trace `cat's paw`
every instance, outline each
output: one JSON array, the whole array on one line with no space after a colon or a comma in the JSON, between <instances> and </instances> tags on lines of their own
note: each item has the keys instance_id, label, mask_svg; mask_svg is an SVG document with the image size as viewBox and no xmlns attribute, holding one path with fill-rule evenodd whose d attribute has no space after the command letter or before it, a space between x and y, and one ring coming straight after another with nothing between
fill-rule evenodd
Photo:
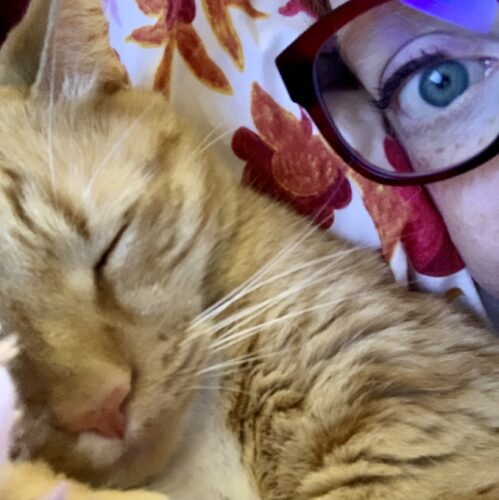
<instances>
[{"instance_id":1,"label":"cat's paw","mask_svg":"<svg viewBox=\"0 0 499 500\"><path fill-rule=\"evenodd\" d=\"M35 499L42 500L169 500L166 496L156 493L140 490L136 490L124 492L115 490L94 490L80 483L69 480L60 475L54 474L49 467L41 463L21 463L17 464L7 464L4 473L4 478L0 490L0 499L5 500L31 500Z\"/></svg>"}]
</instances>

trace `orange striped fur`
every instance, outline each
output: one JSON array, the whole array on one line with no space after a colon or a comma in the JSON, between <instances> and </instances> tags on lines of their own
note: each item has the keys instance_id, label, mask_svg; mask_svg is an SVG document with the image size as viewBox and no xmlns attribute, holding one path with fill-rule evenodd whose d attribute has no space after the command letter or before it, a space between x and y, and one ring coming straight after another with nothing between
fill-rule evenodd
<instances>
[{"instance_id":1,"label":"orange striped fur","mask_svg":"<svg viewBox=\"0 0 499 500\"><path fill-rule=\"evenodd\" d=\"M0 53L0 313L7 330L17 332L21 350L12 367L25 416L19 421L16 454L45 460L55 469L95 485L112 485L118 488L144 485L174 499L227 498L231 500L380 499L401 500L499 498L499 343L481 323L456 311L444 301L396 286L377 253L352 247L317 230L289 210L238 185L229 172L170 109L162 96L127 88L127 78L102 36L105 26L97 0L35 0L24 23L13 32ZM128 428L124 441L61 431L59 421L97 392L113 367L125 367L133 372L133 390L127 405Z\"/></svg>"}]
</instances>

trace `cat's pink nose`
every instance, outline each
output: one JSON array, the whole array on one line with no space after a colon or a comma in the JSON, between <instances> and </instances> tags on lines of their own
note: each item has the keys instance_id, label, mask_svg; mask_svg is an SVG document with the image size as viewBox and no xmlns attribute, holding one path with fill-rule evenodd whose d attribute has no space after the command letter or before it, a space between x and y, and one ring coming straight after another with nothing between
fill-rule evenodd
<instances>
[{"instance_id":1,"label":"cat's pink nose","mask_svg":"<svg viewBox=\"0 0 499 500\"><path fill-rule=\"evenodd\" d=\"M115 381L114 385L100 392L100 396L88 401L84 401L79 408L74 408L70 415L59 415L63 418L59 418L61 428L73 433L89 432L93 432L110 439L123 439L126 432L126 400L130 393L131 389L131 382L128 374L123 373L123 378L119 381Z\"/></svg>"},{"instance_id":2,"label":"cat's pink nose","mask_svg":"<svg viewBox=\"0 0 499 500\"><path fill-rule=\"evenodd\" d=\"M126 429L126 419L124 403L130 391L130 387L124 386L114 388L102 401L96 405L88 409L79 415L77 415L71 424L71 430L74 432L94 432L106 438L116 438L123 439Z\"/></svg>"}]
</instances>

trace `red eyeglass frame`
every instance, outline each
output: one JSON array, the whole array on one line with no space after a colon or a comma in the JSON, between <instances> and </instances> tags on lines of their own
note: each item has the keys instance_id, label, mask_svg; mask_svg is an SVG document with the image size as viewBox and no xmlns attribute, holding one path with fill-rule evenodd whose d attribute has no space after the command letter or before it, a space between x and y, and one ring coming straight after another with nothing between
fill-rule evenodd
<instances>
[{"instance_id":1,"label":"red eyeglass frame","mask_svg":"<svg viewBox=\"0 0 499 500\"><path fill-rule=\"evenodd\" d=\"M437 172L420 174L385 171L380 169L357 154L347 145L338 130L330 119L318 87L315 67L316 61L322 47L343 27L359 16L374 8L394 0L349 0L320 19L282 52L276 59L276 64L291 99L306 110L328 143L343 160L356 171L368 179L387 185L421 185L445 180L467 172L482 165L499 154L499 136L483 151L471 159L459 164L445 168Z\"/></svg>"}]
</instances>

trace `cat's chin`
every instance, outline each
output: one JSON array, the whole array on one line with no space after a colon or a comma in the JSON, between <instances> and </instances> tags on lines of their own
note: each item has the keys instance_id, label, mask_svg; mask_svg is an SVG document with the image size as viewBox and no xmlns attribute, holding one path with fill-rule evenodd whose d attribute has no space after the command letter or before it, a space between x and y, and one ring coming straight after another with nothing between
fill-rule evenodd
<instances>
[{"instance_id":1,"label":"cat's chin","mask_svg":"<svg viewBox=\"0 0 499 500\"><path fill-rule=\"evenodd\" d=\"M18 422L20 441L26 448L26 453L31 458L44 460L57 471L94 486L105 486L121 488L140 487L150 482L165 471L181 443L194 392L185 391L182 396L170 399L160 407L154 408L150 401L143 397L130 401L125 435L123 439L104 437L93 432L70 433L55 426L44 406L27 408L22 419ZM43 416L35 420L33 416L39 414Z\"/></svg>"},{"instance_id":2,"label":"cat's chin","mask_svg":"<svg viewBox=\"0 0 499 500\"><path fill-rule=\"evenodd\" d=\"M138 432L132 427L123 440L106 438L93 433L81 433L71 452L71 456L66 458L63 463L59 463L59 468L67 474L96 486L105 486L123 488L143 486L148 483L165 470L176 450L181 439L183 427L183 415L168 412L153 423L148 422L147 431ZM45 457L51 462L50 457Z\"/></svg>"},{"instance_id":3,"label":"cat's chin","mask_svg":"<svg viewBox=\"0 0 499 500\"><path fill-rule=\"evenodd\" d=\"M80 433L75 449L75 453L85 457L97 468L104 468L111 467L115 464L122 458L126 451L127 446L125 441L118 439L110 439L102 437L92 432Z\"/></svg>"},{"instance_id":4,"label":"cat's chin","mask_svg":"<svg viewBox=\"0 0 499 500\"><path fill-rule=\"evenodd\" d=\"M148 484L166 468L175 449L163 439L147 439L131 442L103 438L89 433L80 437L77 445L65 459L54 460L54 456L46 456L44 452L40 453L39 458L45 459L54 466L55 470L96 487L115 487L121 489L144 486Z\"/></svg>"}]
</instances>

